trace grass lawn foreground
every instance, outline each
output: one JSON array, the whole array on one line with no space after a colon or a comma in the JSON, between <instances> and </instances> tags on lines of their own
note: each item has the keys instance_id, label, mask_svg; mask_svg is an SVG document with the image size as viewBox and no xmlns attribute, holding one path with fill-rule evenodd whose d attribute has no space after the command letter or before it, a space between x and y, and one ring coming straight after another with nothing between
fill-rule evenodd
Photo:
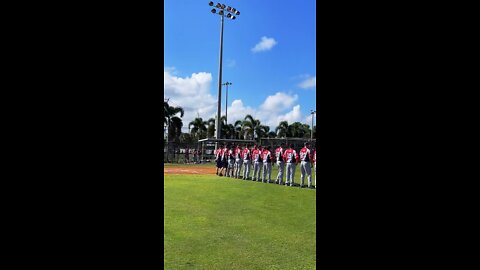
<instances>
[{"instance_id":1,"label":"grass lawn foreground","mask_svg":"<svg viewBox=\"0 0 480 270\"><path fill-rule=\"evenodd\" d=\"M289 187L208 175L164 175L164 269L315 269L316 261L316 190Z\"/></svg>"}]
</instances>

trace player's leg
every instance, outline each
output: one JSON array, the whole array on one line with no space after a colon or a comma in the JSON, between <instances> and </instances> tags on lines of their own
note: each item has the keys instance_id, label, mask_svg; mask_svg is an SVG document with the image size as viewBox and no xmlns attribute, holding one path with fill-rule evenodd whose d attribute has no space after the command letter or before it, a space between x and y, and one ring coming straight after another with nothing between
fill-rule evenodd
<instances>
[{"instance_id":1,"label":"player's leg","mask_svg":"<svg viewBox=\"0 0 480 270\"><path fill-rule=\"evenodd\" d=\"M224 160L223 164L223 168L224 176L227 176L228 166L228 160Z\"/></svg>"},{"instance_id":2,"label":"player's leg","mask_svg":"<svg viewBox=\"0 0 480 270\"><path fill-rule=\"evenodd\" d=\"M247 161L244 161L243 177L243 179L246 179L247 163Z\"/></svg>"},{"instance_id":3,"label":"player's leg","mask_svg":"<svg viewBox=\"0 0 480 270\"><path fill-rule=\"evenodd\" d=\"M286 178L285 185L288 186L290 182L290 177L291 177L290 173L291 169L291 165L292 164L288 163L286 165Z\"/></svg>"},{"instance_id":4,"label":"player's leg","mask_svg":"<svg viewBox=\"0 0 480 270\"><path fill-rule=\"evenodd\" d=\"M267 167L267 163L263 163L263 167L262 178L262 182L265 182L266 180L266 176L267 170L266 165Z\"/></svg>"},{"instance_id":5,"label":"player's leg","mask_svg":"<svg viewBox=\"0 0 480 270\"><path fill-rule=\"evenodd\" d=\"M306 162L302 161L300 165L301 177L300 183L300 187L303 187L304 185L304 180L306 171L305 166L306 168Z\"/></svg>"},{"instance_id":6,"label":"player's leg","mask_svg":"<svg viewBox=\"0 0 480 270\"><path fill-rule=\"evenodd\" d=\"M241 172L242 170L243 160L239 159L239 163L238 168L237 178L240 178Z\"/></svg>"},{"instance_id":7,"label":"player's leg","mask_svg":"<svg viewBox=\"0 0 480 270\"><path fill-rule=\"evenodd\" d=\"M268 183L272 182L271 181L272 163L271 165L271 163L267 163L267 169L268 179Z\"/></svg>"},{"instance_id":8,"label":"player's leg","mask_svg":"<svg viewBox=\"0 0 480 270\"><path fill-rule=\"evenodd\" d=\"M293 188L294 184L294 179L295 175L296 165L297 164L293 163L291 165L292 169L291 167L291 179L290 186L292 186Z\"/></svg>"},{"instance_id":9,"label":"player's leg","mask_svg":"<svg viewBox=\"0 0 480 270\"><path fill-rule=\"evenodd\" d=\"M308 178L308 187L311 188L312 188L312 183L311 168L311 164L310 162L306 162L305 170Z\"/></svg>"},{"instance_id":10,"label":"player's leg","mask_svg":"<svg viewBox=\"0 0 480 270\"><path fill-rule=\"evenodd\" d=\"M257 181L259 181L260 183L261 179L261 169L263 165L263 163L258 162L257 165L258 163L257 168L257 178L256 176Z\"/></svg>"}]
</instances>

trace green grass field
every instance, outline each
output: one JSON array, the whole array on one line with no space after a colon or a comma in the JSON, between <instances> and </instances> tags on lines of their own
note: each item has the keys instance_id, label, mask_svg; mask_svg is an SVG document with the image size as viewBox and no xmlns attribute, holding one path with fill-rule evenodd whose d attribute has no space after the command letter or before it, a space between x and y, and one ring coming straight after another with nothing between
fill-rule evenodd
<instances>
[{"instance_id":1,"label":"green grass field","mask_svg":"<svg viewBox=\"0 0 480 270\"><path fill-rule=\"evenodd\" d=\"M164 186L164 269L315 269L316 261L316 211L315 206L316 190L247 181L211 175L165 175ZM300 177L298 167L295 179ZM272 176L273 180L276 176L276 171Z\"/></svg>"}]
</instances>

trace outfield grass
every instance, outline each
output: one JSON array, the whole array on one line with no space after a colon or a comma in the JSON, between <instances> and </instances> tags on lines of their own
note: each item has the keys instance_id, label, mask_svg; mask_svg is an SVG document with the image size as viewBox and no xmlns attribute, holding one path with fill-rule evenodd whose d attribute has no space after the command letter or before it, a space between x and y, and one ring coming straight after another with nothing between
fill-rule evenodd
<instances>
[{"instance_id":1,"label":"outfield grass","mask_svg":"<svg viewBox=\"0 0 480 270\"><path fill-rule=\"evenodd\" d=\"M295 188L249 181L245 181L212 175L165 175L164 186L164 269L315 269L316 259L316 223L315 208L316 190Z\"/></svg>"}]
</instances>

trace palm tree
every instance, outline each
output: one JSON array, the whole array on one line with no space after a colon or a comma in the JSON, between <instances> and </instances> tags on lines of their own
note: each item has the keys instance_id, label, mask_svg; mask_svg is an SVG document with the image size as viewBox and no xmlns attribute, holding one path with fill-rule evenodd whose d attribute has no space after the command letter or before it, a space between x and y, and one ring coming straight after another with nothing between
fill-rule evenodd
<instances>
[{"instance_id":1,"label":"palm tree","mask_svg":"<svg viewBox=\"0 0 480 270\"><path fill-rule=\"evenodd\" d=\"M196 118L190 122L188 127L189 127L191 135L195 138L200 139L205 138L203 137L207 135L207 122L205 121L203 121L203 119L199 117Z\"/></svg>"},{"instance_id":2,"label":"palm tree","mask_svg":"<svg viewBox=\"0 0 480 270\"><path fill-rule=\"evenodd\" d=\"M259 138L267 137L268 132L269 134L270 128L269 126L261 125L259 119L258 121L259 125L257 126L256 130L255 130L258 137Z\"/></svg>"},{"instance_id":3,"label":"palm tree","mask_svg":"<svg viewBox=\"0 0 480 270\"><path fill-rule=\"evenodd\" d=\"M184 114L184 111L182 107L177 107L171 106L167 103L169 102L164 102L164 123L166 124L168 132L167 139L167 163L169 160L169 142L172 138L178 141L178 139L181 133L181 128L183 125L181 118ZM180 113L180 117L177 116L178 113Z\"/></svg>"},{"instance_id":4,"label":"palm tree","mask_svg":"<svg viewBox=\"0 0 480 270\"><path fill-rule=\"evenodd\" d=\"M310 135L310 129L308 125L300 123L301 122L294 122L293 124L288 126L287 135L287 137L292 137L301 138L305 137L306 134Z\"/></svg>"},{"instance_id":5,"label":"palm tree","mask_svg":"<svg viewBox=\"0 0 480 270\"><path fill-rule=\"evenodd\" d=\"M240 139L242 135L242 122L241 120L237 120L234 125L235 137L235 139Z\"/></svg>"},{"instance_id":6,"label":"palm tree","mask_svg":"<svg viewBox=\"0 0 480 270\"><path fill-rule=\"evenodd\" d=\"M281 121L277 127L276 126L275 133L276 133L278 138L283 138L287 137L287 133L288 129L289 126L287 121Z\"/></svg>"},{"instance_id":7,"label":"palm tree","mask_svg":"<svg viewBox=\"0 0 480 270\"><path fill-rule=\"evenodd\" d=\"M277 134L275 132L271 131L269 133L268 131L267 137L270 138L276 138Z\"/></svg>"},{"instance_id":8,"label":"palm tree","mask_svg":"<svg viewBox=\"0 0 480 270\"><path fill-rule=\"evenodd\" d=\"M249 138L257 140L262 137L265 137L269 131L269 127L261 124L261 120L255 119L250 115L246 115L243 122L242 123L242 131L246 140L248 136Z\"/></svg>"},{"instance_id":9,"label":"palm tree","mask_svg":"<svg viewBox=\"0 0 480 270\"><path fill-rule=\"evenodd\" d=\"M242 132L244 136L244 139L248 139L248 138L252 139L255 138L255 129L257 125L257 120L255 120L249 113L244 119L244 120L242 123Z\"/></svg>"},{"instance_id":10,"label":"palm tree","mask_svg":"<svg viewBox=\"0 0 480 270\"><path fill-rule=\"evenodd\" d=\"M209 138L213 138L215 134L215 120L214 118L210 118L207 122L208 127L207 130L207 137Z\"/></svg>"}]
</instances>

